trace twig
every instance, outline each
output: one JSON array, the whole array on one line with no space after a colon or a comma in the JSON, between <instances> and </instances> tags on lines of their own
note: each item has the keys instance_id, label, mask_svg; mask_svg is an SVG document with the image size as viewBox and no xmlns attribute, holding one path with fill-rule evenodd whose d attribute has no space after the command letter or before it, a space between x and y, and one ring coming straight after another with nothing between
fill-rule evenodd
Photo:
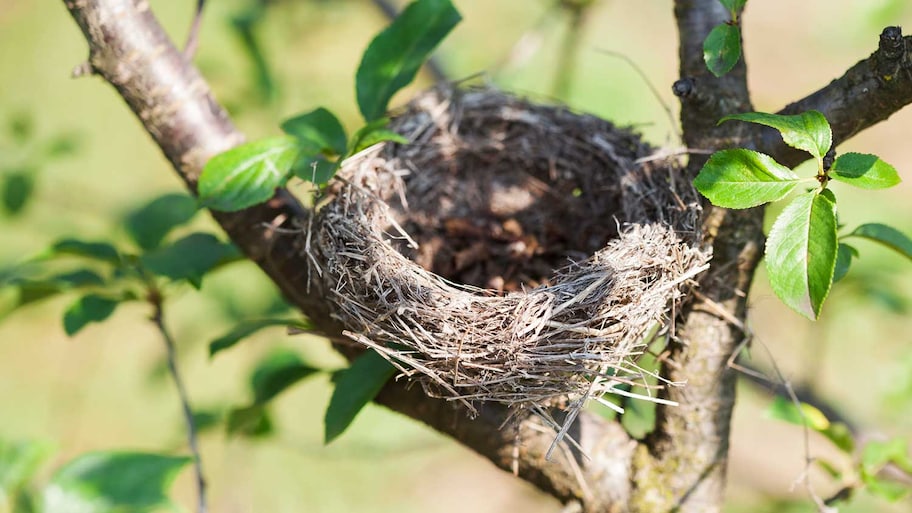
<instances>
[{"instance_id":1,"label":"twig","mask_svg":"<svg viewBox=\"0 0 912 513\"><path fill-rule=\"evenodd\" d=\"M160 333L167 349L167 359L169 371L177 389L180 400L187 429L188 444L193 457L198 496L198 513L207 513L206 484L203 472L201 455L199 449L196 428L186 389L177 366L175 344L172 336L165 326L164 320L163 299L157 291L152 291L149 300L154 309L152 320Z\"/></svg>"},{"instance_id":2,"label":"twig","mask_svg":"<svg viewBox=\"0 0 912 513\"><path fill-rule=\"evenodd\" d=\"M570 19L564 39L559 52L559 59L551 95L566 101L572 86L575 67L575 57L579 49L587 8L580 6L568 8Z\"/></svg>"},{"instance_id":3,"label":"twig","mask_svg":"<svg viewBox=\"0 0 912 513\"><path fill-rule=\"evenodd\" d=\"M196 8L187 39L184 46L183 54L188 61L192 59L194 56L198 47L198 39L201 22L203 8L206 0L197 0Z\"/></svg>"}]
</instances>

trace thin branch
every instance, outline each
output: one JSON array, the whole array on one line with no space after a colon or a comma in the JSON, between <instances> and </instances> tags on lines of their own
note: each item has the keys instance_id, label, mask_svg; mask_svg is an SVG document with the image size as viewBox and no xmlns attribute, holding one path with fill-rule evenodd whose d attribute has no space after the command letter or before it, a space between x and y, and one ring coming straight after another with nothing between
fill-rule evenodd
<instances>
[{"instance_id":1,"label":"thin branch","mask_svg":"<svg viewBox=\"0 0 912 513\"><path fill-rule=\"evenodd\" d=\"M569 22L558 53L558 61L551 95L566 101L571 91L576 68L576 58L582 38L588 10L588 6L578 5L564 7L569 17Z\"/></svg>"},{"instance_id":2,"label":"thin branch","mask_svg":"<svg viewBox=\"0 0 912 513\"><path fill-rule=\"evenodd\" d=\"M181 375L177 366L176 348L173 338L165 324L164 318L163 297L156 291L151 291L149 300L154 309L152 320L160 334L166 347L168 368L176 387L181 405L187 432L188 445L193 457L198 499L198 513L207 513L207 504L206 483L203 470L201 454L199 448L197 432L188 394Z\"/></svg>"},{"instance_id":3,"label":"thin branch","mask_svg":"<svg viewBox=\"0 0 912 513\"><path fill-rule=\"evenodd\" d=\"M199 29L201 24L203 9L205 4L205 0L197 0L196 7L187 39L184 46L183 54L187 60L192 60L197 50L198 46Z\"/></svg>"}]
</instances>

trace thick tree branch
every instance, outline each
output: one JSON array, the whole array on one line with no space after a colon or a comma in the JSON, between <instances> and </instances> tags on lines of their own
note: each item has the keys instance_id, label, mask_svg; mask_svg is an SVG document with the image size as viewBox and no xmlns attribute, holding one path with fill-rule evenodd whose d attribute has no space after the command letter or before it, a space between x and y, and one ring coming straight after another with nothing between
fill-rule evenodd
<instances>
[{"instance_id":1,"label":"thick tree branch","mask_svg":"<svg viewBox=\"0 0 912 513\"><path fill-rule=\"evenodd\" d=\"M169 41L144 0L65 0L65 4L84 33L90 48L89 62L94 72L113 85L136 115L192 192L200 172L207 159L243 141L243 136L236 130L196 69ZM528 418L518 417L518 431L500 429L508 411L502 406L486 406L479 417L472 421L458 404L427 397L417 389L408 390L403 382L389 384L378 399L382 404L416 418L453 437L508 471L517 464L520 475L563 501L579 500L591 511L607 510L611 505L625 502L629 483L628 468L634 445L620 426L587 414L580 415L574 434L591 460L575 454L568 458L566 452L549 462L543 460L554 436ZM284 191L267 203L236 213L214 213L215 218L244 253L264 270L288 299L328 335L337 336L342 328L330 317L324 292L307 283L307 266L293 237L281 235L277 228L293 229L307 221L299 217L307 212Z\"/></svg>"},{"instance_id":2,"label":"thick tree branch","mask_svg":"<svg viewBox=\"0 0 912 513\"><path fill-rule=\"evenodd\" d=\"M810 95L783 108L779 114L794 114L810 110L818 110L826 116L833 130L834 144L841 143L867 128L882 121L912 102L912 36L902 36L900 27L887 27L881 32L878 48L868 58L858 62L842 76ZM794 165L808 158L808 154L786 146L777 132L771 129L762 131L761 149L787 165Z\"/></svg>"},{"instance_id":3,"label":"thick tree branch","mask_svg":"<svg viewBox=\"0 0 912 513\"><path fill-rule=\"evenodd\" d=\"M638 512L670 511L706 513L720 511L723 502L731 418L735 397L735 375L727 364L743 336L738 327L713 312L723 308L728 318L744 319L746 297L762 247L762 210L728 211L707 206L704 224L705 241L713 247L712 268L701 281L702 302L711 303L714 308L702 308L700 302L688 306L680 339L671 344L671 361L663 366L663 373L669 380L686 382L686 386L666 389L665 396L679 403L678 407L658 406L656 428L639 448L635 460L635 488L631 509ZM686 147L715 149L734 145L743 146L749 141L750 129L742 126L716 126L716 121L725 115L752 109L746 82L746 67L742 58L731 72L720 78L711 75L703 61L702 42L715 25L730 21L730 15L718 0L676 0L675 7L680 43L681 79L675 85L675 93L682 98L681 119ZM694 155L689 162L688 175L694 176L707 157Z\"/></svg>"}]
</instances>

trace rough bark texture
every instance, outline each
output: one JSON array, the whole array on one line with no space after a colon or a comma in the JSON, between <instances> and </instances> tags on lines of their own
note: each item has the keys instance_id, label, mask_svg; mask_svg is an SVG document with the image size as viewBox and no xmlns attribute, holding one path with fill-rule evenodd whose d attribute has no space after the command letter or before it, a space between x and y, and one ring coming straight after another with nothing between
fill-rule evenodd
<instances>
[{"instance_id":1,"label":"rough bark texture","mask_svg":"<svg viewBox=\"0 0 912 513\"><path fill-rule=\"evenodd\" d=\"M499 430L508 412L497 405L485 406L477 419L471 421L457 404L428 398L418 389L393 382L382 391L377 401L444 432L508 470L518 463L519 475L564 502L579 501L586 511L717 512L722 506L731 414L734 403L734 374L725 365L743 336L736 324L744 320L746 296L763 247L762 209L731 211L708 208L705 225L708 243L714 247L713 267L702 282L702 300L693 303L685 313L684 324L663 372L673 381L687 381L687 387L668 390L666 396L681 403L680 408L659 407L656 430L641 442L632 441L619 424L583 414L572 433L591 460L566 451L547 463L543 458L553 438L534 428L533 419L523 419L517 431ZM243 140L196 70L170 42L150 12L147 0L64 0L67 7L83 31L90 47L89 68L112 84L134 112L192 192L205 161ZM737 145L758 148L791 165L801 160L801 155L785 147L777 137L742 122L715 126L721 116L751 109L743 61L722 79L711 76L702 61L702 41L714 25L728 21L729 15L717 0L676 0L675 10L680 36L681 79L674 86L681 101L685 141L689 147L715 149ZM912 63L909 38L902 38L897 29L887 29L877 52L819 91L786 107L784 113L816 108L831 120L839 142L882 120L912 100ZM301 256L291 237L283 237L274 229L306 222L307 211L282 190L270 202L236 213L215 213L215 217L235 243L270 276L286 297L330 337L337 336L341 328L331 319L321 290L307 289ZM693 157L688 170L694 175L706 157Z\"/></svg>"}]
</instances>

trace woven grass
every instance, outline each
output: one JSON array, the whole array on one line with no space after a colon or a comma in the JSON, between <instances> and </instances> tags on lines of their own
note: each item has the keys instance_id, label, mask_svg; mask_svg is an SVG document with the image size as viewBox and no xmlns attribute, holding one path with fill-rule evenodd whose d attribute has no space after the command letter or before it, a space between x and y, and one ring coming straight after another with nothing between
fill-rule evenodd
<instances>
[{"instance_id":1,"label":"woven grass","mask_svg":"<svg viewBox=\"0 0 912 513\"><path fill-rule=\"evenodd\" d=\"M654 152L634 134L595 117L572 112L563 107L539 105L489 89L437 90L422 95L395 117L391 127L411 142L377 145L346 161L306 234L310 279L320 281L334 316L346 327L345 336L384 355L407 377L421 384L430 394L464 402L473 411L478 401L494 401L517 408L529 408L550 420L549 407L567 409L567 425L586 402L609 393L631 394L618 386L646 382L636 359L644 352L647 332L668 328L671 312L707 265L708 255L698 247L698 197L672 162L637 162ZM504 291L505 276L519 284L518 291ZM545 272L540 269L549 262L558 264ZM475 285L454 281L467 276Z\"/></svg>"}]
</instances>

